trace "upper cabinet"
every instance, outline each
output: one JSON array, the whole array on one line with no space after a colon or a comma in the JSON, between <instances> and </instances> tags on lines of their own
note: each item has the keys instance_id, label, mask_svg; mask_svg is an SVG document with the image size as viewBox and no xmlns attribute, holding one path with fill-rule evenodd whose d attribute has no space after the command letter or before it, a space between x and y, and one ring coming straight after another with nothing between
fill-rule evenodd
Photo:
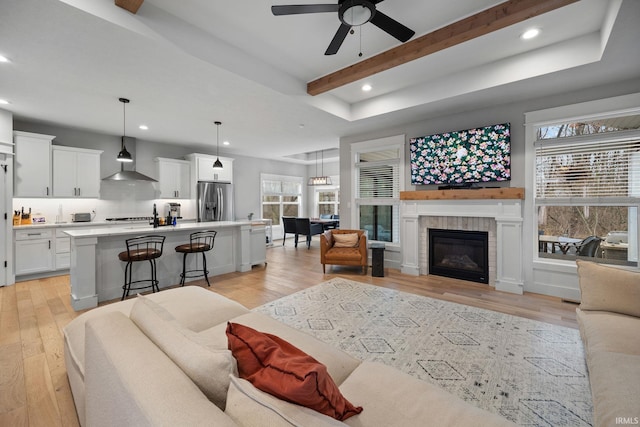
<instances>
[{"instance_id":1,"label":"upper cabinet","mask_svg":"<svg viewBox=\"0 0 640 427\"><path fill-rule=\"evenodd\" d=\"M89 198L98 198L100 187L100 156L102 151L60 146L52 146L53 168L53 195L56 197L63 197L72 198L76 197Z\"/></svg>"},{"instance_id":2,"label":"upper cabinet","mask_svg":"<svg viewBox=\"0 0 640 427\"><path fill-rule=\"evenodd\" d=\"M195 168L195 181L216 181L233 183L233 158L219 157L223 167L222 169L213 169L213 165L217 157L203 154L191 154L186 157L192 161L192 164Z\"/></svg>"},{"instance_id":3,"label":"upper cabinet","mask_svg":"<svg viewBox=\"0 0 640 427\"><path fill-rule=\"evenodd\" d=\"M51 174L51 143L55 136L16 131L14 132L15 156L14 197L49 197L52 195Z\"/></svg>"},{"instance_id":4,"label":"upper cabinet","mask_svg":"<svg viewBox=\"0 0 640 427\"><path fill-rule=\"evenodd\" d=\"M156 158L155 161L157 162L160 192L160 198L171 199L186 199L190 198L191 189L190 176L190 161L164 158Z\"/></svg>"}]
</instances>

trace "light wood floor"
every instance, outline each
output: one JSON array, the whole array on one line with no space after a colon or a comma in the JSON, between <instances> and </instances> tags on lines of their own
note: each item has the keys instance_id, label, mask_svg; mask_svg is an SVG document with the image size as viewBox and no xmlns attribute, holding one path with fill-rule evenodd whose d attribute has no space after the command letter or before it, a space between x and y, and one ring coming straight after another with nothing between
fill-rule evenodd
<instances>
[{"instance_id":1,"label":"light wood floor","mask_svg":"<svg viewBox=\"0 0 640 427\"><path fill-rule=\"evenodd\" d=\"M0 287L0 426L77 426L78 422L64 364L62 328L79 314L70 307L69 276L57 277L21 282L12 286ZM232 273L215 277L210 289L252 308L338 276L375 285L488 309L560 325L576 328L575 305L555 298L533 294L516 295L495 291L485 285L434 276L417 277L404 275L397 270L386 269L384 279L361 275L358 269L343 267L327 267L328 274L324 275L319 260L319 242L314 240L310 251L302 244L297 250L289 240L284 247L277 241L275 246L267 250L268 265L255 267L248 273ZM191 283L206 287L204 280Z\"/></svg>"}]
</instances>

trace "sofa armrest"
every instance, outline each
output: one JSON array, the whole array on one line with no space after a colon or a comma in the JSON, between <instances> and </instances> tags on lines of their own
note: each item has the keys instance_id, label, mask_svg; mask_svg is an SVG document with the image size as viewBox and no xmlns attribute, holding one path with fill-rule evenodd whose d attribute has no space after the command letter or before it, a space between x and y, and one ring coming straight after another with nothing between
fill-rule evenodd
<instances>
[{"instance_id":1,"label":"sofa armrest","mask_svg":"<svg viewBox=\"0 0 640 427\"><path fill-rule=\"evenodd\" d=\"M153 425L206 425L235 426L234 422L217 407L207 399L194 383L121 312L110 312L87 321L85 332L85 361L86 425L97 426L130 425L142 426Z\"/></svg>"},{"instance_id":2,"label":"sofa armrest","mask_svg":"<svg viewBox=\"0 0 640 427\"><path fill-rule=\"evenodd\" d=\"M588 310L606 311L640 317L640 273L595 263L588 261L576 260L581 296L580 309Z\"/></svg>"},{"instance_id":3,"label":"sofa armrest","mask_svg":"<svg viewBox=\"0 0 640 427\"><path fill-rule=\"evenodd\" d=\"M334 242L333 236L331 231L326 231L320 235L321 258L321 263L325 265L325 256L326 252L330 250L333 246Z\"/></svg>"},{"instance_id":4,"label":"sofa armrest","mask_svg":"<svg viewBox=\"0 0 640 427\"><path fill-rule=\"evenodd\" d=\"M360 254L364 260L368 260L367 238L365 233L362 233L359 237L358 247L360 252Z\"/></svg>"}]
</instances>

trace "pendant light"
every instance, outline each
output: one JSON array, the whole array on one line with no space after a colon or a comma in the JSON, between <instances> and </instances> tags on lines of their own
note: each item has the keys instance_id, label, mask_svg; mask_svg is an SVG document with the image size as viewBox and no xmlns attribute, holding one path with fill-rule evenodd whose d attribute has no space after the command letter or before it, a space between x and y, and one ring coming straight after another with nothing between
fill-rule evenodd
<instances>
[{"instance_id":1,"label":"pendant light","mask_svg":"<svg viewBox=\"0 0 640 427\"><path fill-rule=\"evenodd\" d=\"M125 144L126 122L126 104L130 102L130 100L125 98L119 98L119 101L123 103L123 134L121 138L121 150L118 154L117 161L122 162L133 162L133 159L131 155L127 150Z\"/></svg>"},{"instance_id":2,"label":"pendant light","mask_svg":"<svg viewBox=\"0 0 640 427\"><path fill-rule=\"evenodd\" d=\"M317 171L317 161L318 153L316 150L316 176L310 177L308 181L308 186L333 185L332 184L332 179L328 176L324 176L323 171L323 155L324 149L321 152L322 157L321 162L321 174L322 175L318 176Z\"/></svg>"},{"instance_id":3,"label":"pendant light","mask_svg":"<svg viewBox=\"0 0 640 427\"><path fill-rule=\"evenodd\" d=\"M213 169L221 169L223 168L223 164L221 162L219 158L219 130L221 124L223 124L219 121L215 121L214 124L216 125L217 129L217 147L216 154L217 158L213 165Z\"/></svg>"}]
</instances>

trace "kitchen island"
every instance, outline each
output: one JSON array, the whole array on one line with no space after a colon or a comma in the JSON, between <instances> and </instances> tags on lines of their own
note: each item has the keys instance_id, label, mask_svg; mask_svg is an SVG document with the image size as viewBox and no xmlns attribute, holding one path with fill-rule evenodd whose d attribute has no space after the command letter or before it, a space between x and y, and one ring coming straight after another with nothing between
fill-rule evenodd
<instances>
[{"instance_id":1,"label":"kitchen island","mask_svg":"<svg viewBox=\"0 0 640 427\"><path fill-rule=\"evenodd\" d=\"M118 254L126 249L126 239L144 235L160 235L165 236L163 255L156 260L159 288L169 287L179 283L182 270L182 256L173 249L180 244L188 243L190 234L196 231L211 230L217 231L213 250L206 252L209 277L236 271L241 272L249 271L252 266L252 243L265 245L264 226L251 221L217 221L213 222L187 223L154 228L150 225L126 225L108 228L100 227L64 231L71 239L71 261L70 270L71 292L71 303L75 311L95 307L101 302L121 298L124 278L125 263L118 259ZM133 264L133 278L147 278L150 274L147 261ZM187 270L202 268L202 259L199 255L187 257Z\"/></svg>"}]
</instances>

